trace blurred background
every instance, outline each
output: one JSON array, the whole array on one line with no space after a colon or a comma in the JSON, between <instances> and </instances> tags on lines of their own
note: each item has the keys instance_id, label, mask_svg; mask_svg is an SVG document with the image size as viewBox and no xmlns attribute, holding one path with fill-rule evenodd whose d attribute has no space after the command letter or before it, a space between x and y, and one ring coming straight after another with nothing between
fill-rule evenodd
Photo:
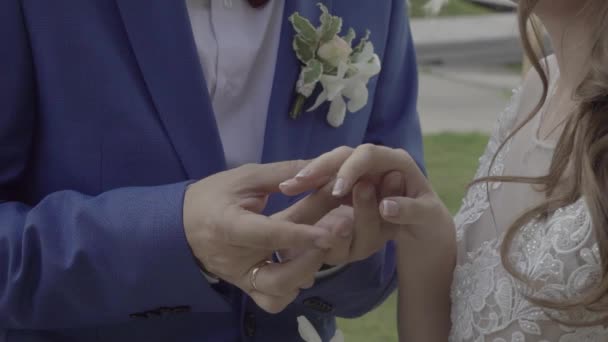
<instances>
[{"instance_id":1,"label":"blurred background","mask_svg":"<svg viewBox=\"0 0 608 342\"><path fill-rule=\"evenodd\" d=\"M515 5L507 0L451 0L437 16L427 16L423 8L427 0L409 0L412 31L418 56L420 92L418 106L424 135L426 163L430 178L436 190L453 213L458 210L467 185L472 179L477 167L477 161L484 149L497 117L506 106L513 89L517 87L528 68L520 44ZM397 341L396 312L396 294L382 305L364 317L352 320L340 320L339 325L345 334L347 342L374 342Z\"/></svg>"}]
</instances>

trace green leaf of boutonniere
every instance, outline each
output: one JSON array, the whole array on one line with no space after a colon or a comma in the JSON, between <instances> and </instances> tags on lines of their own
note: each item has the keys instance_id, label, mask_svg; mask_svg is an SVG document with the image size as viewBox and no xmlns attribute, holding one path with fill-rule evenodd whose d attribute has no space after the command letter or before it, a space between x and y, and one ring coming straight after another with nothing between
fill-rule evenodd
<instances>
[{"instance_id":1,"label":"green leaf of boutonniere","mask_svg":"<svg viewBox=\"0 0 608 342\"><path fill-rule=\"evenodd\" d=\"M347 33L343 38L349 45L351 45L353 41L356 37L356 33L354 29L350 27Z\"/></svg>"},{"instance_id":2,"label":"green leaf of boutonniere","mask_svg":"<svg viewBox=\"0 0 608 342\"><path fill-rule=\"evenodd\" d=\"M318 5L322 12L320 19L321 25L319 35L321 44L327 42L331 40L341 31L342 27L342 19L339 17L331 15L328 10L327 7L320 3Z\"/></svg>"},{"instance_id":3,"label":"green leaf of boutonniere","mask_svg":"<svg viewBox=\"0 0 608 342\"><path fill-rule=\"evenodd\" d=\"M307 64L307 65L302 68L299 79L296 86L298 96L290 114L291 117L295 119L302 111L302 107L306 99L311 96L322 76L324 71L323 63L316 59L311 59Z\"/></svg>"},{"instance_id":4,"label":"green leaf of boutonniere","mask_svg":"<svg viewBox=\"0 0 608 342\"><path fill-rule=\"evenodd\" d=\"M369 30L366 30L365 36L362 37L359 42L358 45L353 48L353 52L351 56L351 60L356 59L357 56L362 52L365 47L366 43L369 41L371 33Z\"/></svg>"},{"instance_id":5,"label":"green leaf of boutonniere","mask_svg":"<svg viewBox=\"0 0 608 342\"><path fill-rule=\"evenodd\" d=\"M307 41L299 35L294 38L293 47L297 57L303 64L307 64L315 57L316 51L316 46L313 44Z\"/></svg>"},{"instance_id":6,"label":"green leaf of boutonniere","mask_svg":"<svg viewBox=\"0 0 608 342\"><path fill-rule=\"evenodd\" d=\"M302 72L303 74L303 80L304 86L308 86L312 85L312 90L316 84L320 79L323 74L323 64L317 60L314 59L309 62L307 66L303 68ZM310 94L307 95L310 96Z\"/></svg>"},{"instance_id":7,"label":"green leaf of boutonniere","mask_svg":"<svg viewBox=\"0 0 608 342\"><path fill-rule=\"evenodd\" d=\"M308 19L304 18L297 12L289 17L289 19L293 26L299 37L316 47L318 40L317 32L315 28Z\"/></svg>"}]
</instances>

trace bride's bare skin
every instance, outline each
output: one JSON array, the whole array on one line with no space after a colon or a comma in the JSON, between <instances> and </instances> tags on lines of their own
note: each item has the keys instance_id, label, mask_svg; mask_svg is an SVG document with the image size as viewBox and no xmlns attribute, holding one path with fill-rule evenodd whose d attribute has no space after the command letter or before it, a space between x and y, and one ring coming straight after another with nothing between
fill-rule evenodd
<instances>
[{"instance_id":1,"label":"bride's bare skin","mask_svg":"<svg viewBox=\"0 0 608 342\"><path fill-rule=\"evenodd\" d=\"M306 177L300 177L283 191L292 194L316 188L320 179L327 179L328 176L337 175L333 191L334 196L348 199L362 182L380 184L385 175L399 172L405 180L405 186L402 193L397 196L383 198L379 204L378 210L384 221L380 228L383 239L395 239L398 246L399 300L399 328L401 341L447 341L450 329L450 288L456 253L455 231L451 215L433 190L431 186L412 158L404 150L370 145L365 145L356 149L340 148L324 155L311 162L305 170Z\"/></svg>"},{"instance_id":2,"label":"bride's bare skin","mask_svg":"<svg viewBox=\"0 0 608 342\"><path fill-rule=\"evenodd\" d=\"M282 191L292 194L318 187L330 177L336 176L333 192L336 197L349 198L361 183L380 185L384 176L389 173L399 172L403 176L405 187L399 196L381 197L378 210L384 222L380 229L382 239L395 239L398 245L399 299L399 333L401 341L448 341L451 326L450 313L451 306L450 291L456 259L456 244L454 224L451 216L432 189L428 181L405 151L376 146L366 145L355 149L341 148L326 154L311 162L301 174L305 175L295 179ZM586 20L583 14L586 1L564 0L521 0L519 5L528 6L535 4L534 11L543 21L552 40L560 73L560 77L552 100L547 105L546 111L548 115L542 120L537 133L543 138L556 139L561 131L560 126L576 106L573 95L589 70L588 58L593 37L588 30L590 26L580 22ZM544 86L538 74L532 71L524 81L520 110L520 122L535 108Z\"/></svg>"}]
</instances>

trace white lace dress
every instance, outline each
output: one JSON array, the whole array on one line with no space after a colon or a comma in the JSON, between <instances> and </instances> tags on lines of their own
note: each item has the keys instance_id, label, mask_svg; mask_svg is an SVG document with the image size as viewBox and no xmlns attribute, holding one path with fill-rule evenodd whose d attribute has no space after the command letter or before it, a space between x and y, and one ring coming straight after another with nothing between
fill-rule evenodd
<instances>
[{"instance_id":1,"label":"white lace dress","mask_svg":"<svg viewBox=\"0 0 608 342\"><path fill-rule=\"evenodd\" d=\"M455 218L457 229L458 257L452 289L452 317L453 325L450 341L499 342L563 342L608 341L608 329L602 325L585 328L572 328L561 325L553 320L540 308L527 301L522 295L523 287L507 273L501 263L500 246L504 233L517 217L527 209L543 200L543 195L527 184L491 183L489 195L485 183L473 186L464 199L462 208ZM532 296L544 298L570 298L578 296L596 282L600 273L598 249L585 203L582 199L572 205L559 210L546 221L532 223L525 227L516 238L509 256L519 270L530 279L539 281L544 284L540 290L532 292ZM489 170L492 158L500 145L525 113L521 108L521 90L516 90L509 106L501 116L484 154L480 159L480 167L475 178L489 175L505 175L538 176L546 174L553 154L553 145L537 140L537 128L541 119L540 114L523 128L505 147L497 157L494 166ZM588 312L581 312L579 317L590 320L598 317Z\"/></svg>"}]
</instances>

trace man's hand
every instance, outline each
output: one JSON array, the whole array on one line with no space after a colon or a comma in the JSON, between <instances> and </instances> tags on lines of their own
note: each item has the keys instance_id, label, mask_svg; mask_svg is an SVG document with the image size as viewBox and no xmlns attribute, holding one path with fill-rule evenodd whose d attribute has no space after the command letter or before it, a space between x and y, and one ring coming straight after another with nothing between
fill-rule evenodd
<instances>
[{"instance_id":1,"label":"man's hand","mask_svg":"<svg viewBox=\"0 0 608 342\"><path fill-rule=\"evenodd\" d=\"M307 223L326 229L335 238L333 246L327 253L324 263L328 265L344 265L366 259L383 248L388 241L394 238L397 226L383 219L378 209L379 205L379 199L403 194L404 189L403 180L400 172L388 172L380 177L360 182L354 188L353 195L339 200L331 194L335 183L326 184L314 193L279 214L275 215L284 219ZM304 248L281 250L281 256L286 260L292 260L303 253ZM295 180L289 184L282 183L281 188L288 194L295 194L299 191L298 187L307 183L295 184L299 182ZM330 210L330 212L319 218L323 214Z\"/></svg>"},{"instance_id":2,"label":"man's hand","mask_svg":"<svg viewBox=\"0 0 608 342\"><path fill-rule=\"evenodd\" d=\"M280 312L296 298L301 288L307 288L313 286L315 273L323 264L325 256L325 249L331 248L333 241L326 229L269 217L258 214L265 207L269 193L279 192L278 184L286 179L292 178L306 163L302 162L284 162L265 165L248 165L211 176L191 185L185 194L183 218L186 236L194 254L208 271L243 290L263 309L272 313ZM281 264L264 264L268 260L272 260L273 251L304 246L308 251L296 260Z\"/></svg>"},{"instance_id":3,"label":"man's hand","mask_svg":"<svg viewBox=\"0 0 608 342\"><path fill-rule=\"evenodd\" d=\"M365 197L367 184L385 184L381 187L387 190L387 184L396 184L399 176L401 187L388 186L389 190L401 188L401 190L392 194L381 194L382 201L372 213L360 215L370 222L376 222L378 216L390 226L383 232L397 240L401 246L407 246L407 250L420 250L420 255L430 255L437 252L436 248L427 249L429 245L437 246L440 242L445 243L446 248L438 252L452 256L455 246L453 220L448 210L433 190L432 187L411 156L404 150L366 144L354 149L346 147L339 148L325 154L312 161L296 177L281 184L281 191L289 196L316 188L329 176L335 177L331 190L333 197L347 199L352 196L355 208L355 222L357 222L357 198L362 209ZM419 259L406 260L413 264L420 263L424 268L424 258ZM324 186L322 193L328 191L328 186ZM378 200L372 193L370 199ZM316 192L317 197L326 197Z\"/></svg>"},{"instance_id":4,"label":"man's hand","mask_svg":"<svg viewBox=\"0 0 608 342\"><path fill-rule=\"evenodd\" d=\"M324 264L334 266L343 265L349 262L350 258L350 251L354 233L353 214L353 209L349 206L340 206L330 212L318 221L315 226L325 229L335 237L335 241L332 248L326 251L324 260ZM294 248L285 250L278 251L282 261L290 261L302 256L307 250L304 248ZM278 213L277 215L283 215L286 213Z\"/></svg>"}]
</instances>

